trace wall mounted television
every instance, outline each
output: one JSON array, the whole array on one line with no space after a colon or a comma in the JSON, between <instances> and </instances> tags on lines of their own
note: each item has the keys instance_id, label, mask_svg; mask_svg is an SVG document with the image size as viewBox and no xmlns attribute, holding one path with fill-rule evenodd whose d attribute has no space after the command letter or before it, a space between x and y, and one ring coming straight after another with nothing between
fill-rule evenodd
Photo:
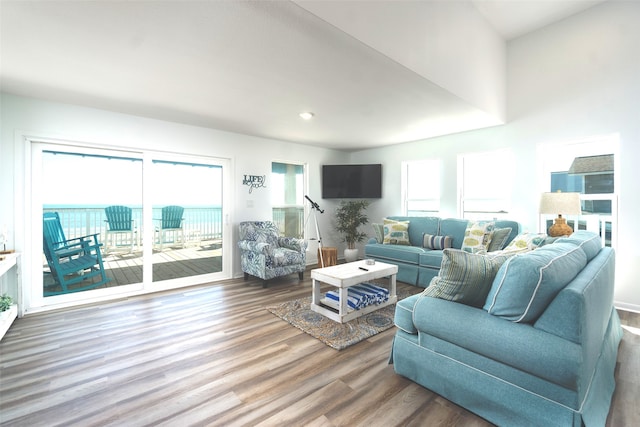
<instances>
[{"instance_id":1,"label":"wall mounted television","mask_svg":"<svg viewBox=\"0 0 640 427\"><path fill-rule=\"evenodd\" d=\"M382 198L382 164L346 164L344 165L322 165L322 199L343 198Z\"/></svg>"}]
</instances>

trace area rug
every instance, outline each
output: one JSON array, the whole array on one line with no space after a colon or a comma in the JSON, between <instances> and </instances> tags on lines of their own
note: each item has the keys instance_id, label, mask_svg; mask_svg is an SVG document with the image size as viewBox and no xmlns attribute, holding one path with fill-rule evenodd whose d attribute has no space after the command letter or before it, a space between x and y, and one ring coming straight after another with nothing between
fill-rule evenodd
<instances>
[{"instance_id":1,"label":"area rug","mask_svg":"<svg viewBox=\"0 0 640 427\"><path fill-rule=\"evenodd\" d=\"M341 350L375 335L392 327L396 304L385 307L343 324L331 320L322 315L310 310L311 296L272 306L265 308L272 313L289 323L321 341L327 345L337 350ZM406 291L402 292L398 291L398 301L407 297L412 294ZM417 288L415 293L422 291Z\"/></svg>"}]
</instances>

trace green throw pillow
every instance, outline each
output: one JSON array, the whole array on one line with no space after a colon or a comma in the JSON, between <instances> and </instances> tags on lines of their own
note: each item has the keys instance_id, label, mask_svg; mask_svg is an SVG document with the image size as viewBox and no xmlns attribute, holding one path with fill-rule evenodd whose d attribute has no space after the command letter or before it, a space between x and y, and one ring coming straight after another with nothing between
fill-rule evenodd
<instances>
[{"instance_id":1,"label":"green throw pillow","mask_svg":"<svg viewBox=\"0 0 640 427\"><path fill-rule=\"evenodd\" d=\"M520 234L513 239L505 249L505 250L518 249L524 249L533 250L543 245L545 241L546 234L542 233L538 234L525 232L525 233Z\"/></svg>"},{"instance_id":2,"label":"green throw pillow","mask_svg":"<svg viewBox=\"0 0 640 427\"><path fill-rule=\"evenodd\" d=\"M410 222L408 221L397 221L384 218L384 235L383 244L404 245L410 245L408 230Z\"/></svg>"},{"instance_id":3,"label":"green throw pillow","mask_svg":"<svg viewBox=\"0 0 640 427\"><path fill-rule=\"evenodd\" d=\"M477 253L486 252L491 240L493 231L495 227L495 222L491 221L477 221L475 222L469 222L464 235L464 239L460 249L466 252Z\"/></svg>"},{"instance_id":4,"label":"green throw pillow","mask_svg":"<svg viewBox=\"0 0 640 427\"><path fill-rule=\"evenodd\" d=\"M377 223L372 223L372 226L374 231L374 235L377 241L377 243L383 243L384 239L384 228L383 224Z\"/></svg>"},{"instance_id":5,"label":"green throw pillow","mask_svg":"<svg viewBox=\"0 0 640 427\"><path fill-rule=\"evenodd\" d=\"M505 228L498 228L494 229L492 237L487 249L487 252L492 252L504 249L507 243L506 243L512 231L512 228L509 227Z\"/></svg>"},{"instance_id":6,"label":"green throw pillow","mask_svg":"<svg viewBox=\"0 0 640 427\"><path fill-rule=\"evenodd\" d=\"M432 279L429 286L423 291L423 295L457 302L476 307L482 307L490 290L495 277L502 264L515 253L478 254L455 249L444 249L441 267L438 275Z\"/></svg>"}]
</instances>

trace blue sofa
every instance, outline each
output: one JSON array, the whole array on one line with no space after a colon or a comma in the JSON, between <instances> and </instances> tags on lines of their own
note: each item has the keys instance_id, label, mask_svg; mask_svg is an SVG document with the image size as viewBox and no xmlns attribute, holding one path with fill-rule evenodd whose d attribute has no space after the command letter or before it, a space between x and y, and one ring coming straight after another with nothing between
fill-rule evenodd
<instances>
[{"instance_id":1,"label":"blue sofa","mask_svg":"<svg viewBox=\"0 0 640 427\"><path fill-rule=\"evenodd\" d=\"M442 250L432 250L423 247L423 234L446 236L452 237L452 248L461 249L465 232L469 221L462 219L442 219L438 217L423 217L391 216L387 218L397 221L409 221L408 233L411 246L402 245L384 244L376 238L371 238L365 246L365 257L388 263L398 265L397 280L422 287L427 287L433 277L437 276L442 262ZM519 222L505 220L495 220L495 228L511 228L512 230L505 244L507 244L520 233L521 229Z\"/></svg>"},{"instance_id":2,"label":"blue sofa","mask_svg":"<svg viewBox=\"0 0 640 427\"><path fill-rule=\"evenodd\" d=\"M483 307L478 307L424 295L428 290L398 302L395 316L396 330L391 358L395 371L497 425L520 426L605 426L615 385L614 372L622 331L618 315L613 305L615 266L614 250L602 246L599 235L580 230L571 236L533 250L508 257L487 286L488 293Z\"/></svg>"}]
</instances>

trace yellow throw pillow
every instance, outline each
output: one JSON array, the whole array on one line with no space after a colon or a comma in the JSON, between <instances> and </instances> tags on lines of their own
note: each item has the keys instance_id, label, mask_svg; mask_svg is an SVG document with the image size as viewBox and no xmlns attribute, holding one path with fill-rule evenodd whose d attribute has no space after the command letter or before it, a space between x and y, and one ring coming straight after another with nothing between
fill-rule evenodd
<instances>
[{"instance_id":1,"label":"yellow throw pillow","mask_svg":"<svg viewBox=\"0 0 640 427\"><path fill-rule=\"evenodd\" d=\"M491 221L477 221L475 222L469 222L465 233L463 242L461 246L461 250L471 253L481 253L486 252L491 240L495 226L495 222Z\"/></svg>"},{"instance_id":2,"label":"yellow throw pillow","mask_svg":"<svg viewBox=\"0 0 640 427\"><path fill-rule=\"evenodd\" d=\"M404 245L411 245L409 238L408 230L410 221L398 221L392 220L385 218L383 224L384 222L384 237L383 244Z\"/></svg>"}]
</instances>

